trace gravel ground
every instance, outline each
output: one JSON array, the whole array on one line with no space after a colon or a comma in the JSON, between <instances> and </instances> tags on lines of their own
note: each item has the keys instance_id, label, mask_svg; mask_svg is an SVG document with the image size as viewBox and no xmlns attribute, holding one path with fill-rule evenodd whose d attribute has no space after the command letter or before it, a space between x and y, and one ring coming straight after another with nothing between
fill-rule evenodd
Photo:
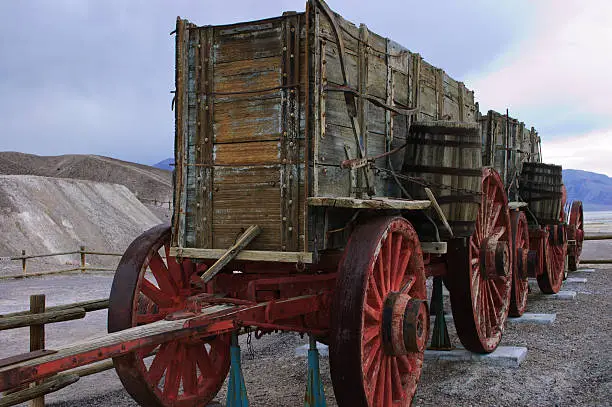
<instances>
[{"instance_id":1,"label":"gravel ground","mask_svg":"<svg viewBox=\"0 0 612 407\"><path fill-rule=\"evenodd\" d=\"M516 324L507 326L502 345L511 346L526 346L528 350L527 358L520 368L507 368L488 366L478 363L426 361L414 405L421 406L612 406L611 311L610 269L598 268L593 273L577 272L570 276L588 278L587 284L565 284L564 289L577 291L578 295L575 301L550 300L540 293L536 285L532 286L528 312L546 313L557 312L557 320L552 326ZM306 359L294 357L295 348L308 341L295 334L276 334L253 341L253 359L248 349L245 336L241 338L242 343L244 372L251 406L302 406L306 381ZM27 308L28 294L45 292L50 304L65 303L94 298L102 298L108 294L112 277L102 274L85 274L0 282L0 314ZM47 396L49 406L136 406L123 389L113 370L84 378L74 385ZM68 322L52 325L47 330L49 348L104 332L106 311L89 313L85 320ZM0 358L26 351L27 343L23 339L27 333L26 329L0 332ZM321 371L329 406L335 406L327 358L321 358ZM451 322L449 329L453 343L459 344ZM225 400L225 386L216 398L220 401Z\"/></svg>"}]
</instances>

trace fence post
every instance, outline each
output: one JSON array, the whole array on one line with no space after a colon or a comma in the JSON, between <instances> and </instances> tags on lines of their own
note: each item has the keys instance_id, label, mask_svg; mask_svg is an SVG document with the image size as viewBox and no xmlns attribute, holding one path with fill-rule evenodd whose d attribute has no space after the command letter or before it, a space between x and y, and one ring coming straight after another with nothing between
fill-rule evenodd
<instances>
[{"instance_id":1,"label":"fence post","mask_svg":"<svg viewBox=\"0 0 612 407\"><path fill-rule=\"evenodd\" d=\"M44 324L39 325L30 325L30 351L41 350L45 348L45 328ZM41 313L45 312L45 294L30 295L30 313L33 314ZM40 396L30 401L29 406L32 407L44 407L45 405L44 396Z\"/></svg>"},{"instance_id":2,"label":"fence post","mask_svg":"<svg viewBox=\"0 0 612 407\"><path fill-rule=\"evenodd\" d=\"M83 272L83 274L86 270L85 249L87 248L84 246L80 246L80 254L81 272Z\"/></svg>"},{"instance_id":3,"label":"fence post","mask_svg":"<svg viewBox=\"0 0 612 407\"><path fill-rule=\"evenodd\" d=\"M22 266L23 274L26 274L26 263L27 259L25 258L26 254L26 250L22 250Z\"/></svg>"}]
</instances>

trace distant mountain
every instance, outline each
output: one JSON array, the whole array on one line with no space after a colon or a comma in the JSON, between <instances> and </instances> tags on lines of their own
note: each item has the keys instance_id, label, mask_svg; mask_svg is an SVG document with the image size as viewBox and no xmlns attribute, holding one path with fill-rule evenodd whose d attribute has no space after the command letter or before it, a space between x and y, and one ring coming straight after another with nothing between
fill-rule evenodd
<instances>
[{"instance_id":1,"label":"distant mountain","mask_svg":"<svg viewBox=\"0 0 612 407\"><path fill-rule=\"evenodd\" d=\"M174 158L168 158L166 159L161 161L153 165L153 167L154 167L165 170L173 171L174 169Z\"/></svg>"},{"instance_id":2,"label":"distant mountain","mask_svg":"<svg viewBox=\"0 0 612 407\"><path fill-rule=\"evenodd\" d=\"M612 178L602 174L574 169L565 169L563 172L563 180L567 190L568 198L568 202L575 200L582 200L585 211L589 211L612 210Z\"/></svg>"},{"instance_id":3,"label":"distant mountain","mask_svg":"<svg viewBox=\"0 0 612 407\"><path fill-rule=\"evenodd\" d=\"M40 156L16 152L0 152L0 175L33 175L58 178L70 178L87 180L99 182L114 183L123 185L143 199L156 199L162 201L169 201L172 196L172 173L158 168L97 155L78 155Z\"/></svg>"}]
</instances>

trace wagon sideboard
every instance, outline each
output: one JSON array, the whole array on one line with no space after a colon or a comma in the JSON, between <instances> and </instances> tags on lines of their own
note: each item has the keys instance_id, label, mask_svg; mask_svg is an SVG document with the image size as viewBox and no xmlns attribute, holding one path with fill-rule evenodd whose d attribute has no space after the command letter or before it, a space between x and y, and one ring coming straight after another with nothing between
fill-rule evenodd
<instances>
[{"instance_id":1,"label":"wagon sideboard","mask_svg":"<svg viewBox=\"0 0 612 407\"><path fill-rule=\"evenodd\" d=\"M398 186L386 170L369 170L369 166L342 168L342 161L382 155L406 144L408 125L415 120L446 120L476 122L478 111L473 92L404 47L371 31L364 24L358 27L338 15L309 2L305 13L285 13L281 17L232 25L199 27L179 17L176 32L176 79L175 198L172 244L174 254L180 249L207 249L211 257L218 257L219 250L228 248L249 225L258 224L263 232L247 249L258 251L305 253L328 248L332 243L323 231L343 226L353 215L353 209L323 211L320 206L329 201L312 198L401 198ZM404 159L403 151L375 160L376 168L401 170Z\"/></svg>"}]
</instances>

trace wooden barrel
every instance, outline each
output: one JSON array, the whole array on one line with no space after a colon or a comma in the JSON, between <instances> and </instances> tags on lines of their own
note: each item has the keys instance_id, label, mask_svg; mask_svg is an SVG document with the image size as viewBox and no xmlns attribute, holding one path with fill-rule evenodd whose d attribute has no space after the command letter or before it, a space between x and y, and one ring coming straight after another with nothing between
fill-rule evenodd
<instances>
[{"instance_id":1,"label":"wooden barrel","mask_svg":"<svg viewBox=\"0 0 612 407\"><path fill-rule=\"evenodd\" d=\"M479 126L475 123L444 121L421 121L413 124L410 128L402 173L410 179L403 184L413 199L427 199L424 188L429 187L434 193L452 229L455 236L467 237L473 233L477 216L481 201L482 159L481 151L482 145ZM447 237L438 216L433 215L441 235Z\"/></svg>"},{"instance_id":2,"label":"wooden barrel","mask_svg":"<svg viewBox=\"0 0 612 407\"><path fill-rule=\"evenodd\" d=\"M562 181L562 166L540 163L524 162L519 182L519 194L522 200L528 203L530 211L538 218L539 223L544 224L553 224L558 223L560 216L563 184Z\"/></svg>"}]
</instances>

